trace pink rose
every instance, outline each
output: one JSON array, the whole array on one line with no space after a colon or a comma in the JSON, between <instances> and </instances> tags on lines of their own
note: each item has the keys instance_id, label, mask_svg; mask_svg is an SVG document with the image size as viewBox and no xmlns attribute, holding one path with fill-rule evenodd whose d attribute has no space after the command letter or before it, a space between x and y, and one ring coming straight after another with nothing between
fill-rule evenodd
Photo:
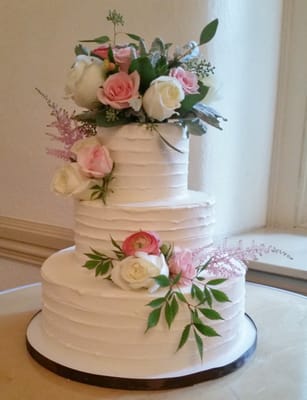
<instances>
[{"instance_id":1,"label":"pink rose","mask_svg":"<svg viewBox=\"0 0 307 400\"><path fill-rule=\"evenodd\" d=\"M92 51L92 53L103 59L107 59L108 58L108 54L109 48L110 46L106 44L102 44L102 45L96 48Z\"/></svg>"},{"instance_id":2,"label":"pink rose","mask_svg":"<svg viewBox=\"0 0 307 400\"><path fill-rule=\"evenodd\" d=\"M136 71L130 74L121 71L117 73L110 75L105 81L102 87L98 88L97 96L102 104L109 105L113 108L118 110L131 107L132 102L140 96L138 92L140 83L140 77L138 72Z\"/></svg>"},{"instance_id":3,"label":"pink rose","mask_svg":"<svg viewBox=\"0 0 307 400\"><path fill-rule=\"evenodd\" d=\"M191 280L195 277L196 273L196 269L193 264L193 260L192 253L189 249L181 249L175 246L173 254L169 261L170 274L175 275L179 274L181 271L181 277L179 283L184 286L191 284Z\"/></svg>"},{"instance_id":4,"label":"pink rose","mask_svg":"<svg viewBox=\"0 0 307 400\"><path fill-rule=\"evenodd\" d=\"M122 251L128 256L134 256L138 252L142 252L153 255L159 255L160 253L159 244L160 246L160 240L158 236L154 232L139 231L127 237L123 243L122 247Z\"/></svg>"},{"instance_id":5,"label":"pink rose","mask_svg":"<svg viewBox=\"0 0 307 400\"><path fill-rule=\"evenodd\" d=\"M98 178L102 178L106 175L110 173L113 167L113 162L110 156L108 149L104 146L99 144L85 146L76 152L77 158L77 162L84 173L89 177Z\"/></svg>"},{"instance_id":6,"label":"pink rose","mask_svg":"<svg viewBox=\"0 0 307 400\"><path fill-rule=\"evenodd\" d=\"M128 46L124 47L117 47L113 49L114 58L116 63L119 67L121 72L122 71L128 73L129 66L130 66L133 55L133 51L134 49Z\"/></svg>"},{"instance_id":7,"label":"pink rose","mask_svg":"<svg viewBox=\"0 0 307 400\"><path fill-rule=\"evenodd\" d=\"M178 67L170 70L170 76L174 77L180 82L185 93L189 94L193 94L198 93L199 86L198 83L197 75L189 71L185 71L182 67Z\"/></svg>"}]
</instances>

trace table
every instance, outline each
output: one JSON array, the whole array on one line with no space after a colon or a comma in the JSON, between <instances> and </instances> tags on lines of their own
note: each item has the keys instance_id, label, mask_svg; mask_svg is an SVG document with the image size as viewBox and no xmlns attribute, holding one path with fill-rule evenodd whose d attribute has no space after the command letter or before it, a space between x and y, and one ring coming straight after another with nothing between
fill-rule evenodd
<instances>
[{"instance_id":1,"label":"table","mask_svg":"<svg viewBox=\"0 0 307 400\"><path fill-rule=\"evenodd\" d=\"M27 325L32 316L40 309L41 287L39 283L0 293L0 398L4 400L82 400L110 399L131 400L229 400L307 400L307 297L274 288L247 283L247 313L252 317L258 328L258 346L255 353L245 366L222 378L181 389L152 392L114 390L90 386L60 377L45 369L33 360L26 350L25 343L25 333Z\"/></svg>"}]
</instances>

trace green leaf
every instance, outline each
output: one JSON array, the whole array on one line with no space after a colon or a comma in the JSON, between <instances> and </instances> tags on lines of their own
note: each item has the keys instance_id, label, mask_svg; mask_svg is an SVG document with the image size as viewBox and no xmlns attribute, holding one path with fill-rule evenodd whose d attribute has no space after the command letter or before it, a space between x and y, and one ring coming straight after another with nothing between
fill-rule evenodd
<instances>
[{"instance_id":1,"label":"green leaf","mask_svg":"<svg viewBox=\"0 0 307 400\"><path fill-rule=\"evenodd\" d=\"M142 94L147 90L150 85L151 82L156 78L156 74L154 69L150 61L147 56L142 56L132 60L131 64L129 68L129 72L133 72L136 71L139 73L140 77L140 93Z\"/></svg>"},{"instance_id":2,"label":"green leaf","mask_svg":"<svg viewBox=\"0 0 307 400\"><path fill-rule=\"evenodd\" d=\"M189 325L186 325L182 333L177 349L177 351L184 346L185 342L186 343L190 333L191 324L187 324Z\"/></svg>"},{"instance_id":3,"label":"green leaf","mask_svg":"<svg viewBox=\"0 0 307 400\"><path fill-rule=\"evenodd\" d=\"M192 298L194 298L196 297L200 303L203 303L205 299L205 296L203 292L197 285L193 284L191 290L191 294Z\"/></svg>"},{"instance_id":4,"label":"green leaf","mask_svg":"<svg viewBox=\"0 0 307 400\"><path fill-rule=\"evenodd\" d=\"M199 93L186 95L184 99L181 103L181 106L179 110L179 115L183 115L187 112L191 111L193 107L195 104L200 102L206 95L208 93L209 87L205 86L201 81L198 81L199 87Z\"/></svg>"},{"instance_id":5,"label":"green leaf","mask_svg":"<svg viewBox=\"0 0 307 400\"><path fill-rule=\"evenodd\" d=\"M172 284L175 285L179 282L182 275L182 274L181 270L177 275L176 274L172 280Z\"/></svg>"},{"instance_id":6,"label":"green leaf","mask_svg":"<svg viewBox=\"0 0 307 400\"><path fill-rule=\"evenodd\" d=\"M151 301L151 302L146 305L149 306L153 308L159 307L166 301L164 296L159 298L155 299Z\"/></svg>"},{"instance_id":7,"label":"green leaf","mask_svg":"<svg viewBox=\"0 0 307 400\"><path fill-rule=\"evenodd\" d=\"M81 55L89 55L89 53L88 49L80 44L76 45L78 46L75 46L74 52L76 56Z\"/></svg>"},{"instance_id":8,"label":"green leaf","mask_svg":"<svg viewBox=\"0 0 307 400\"><path fill-rule=\"evenodd\" d=\"M202 323L198 324L199 323L193 325L197 328L197 330L205 336L211 337L220 336L213 328Z\"/></svg>"},{"instance_id":9,"label":"green leaf","mask_svg":"<svg viewBox=\"0 0 307 400\"><path fill-rule=\"evenodd\" d=\"M117 115L115 120L110 120L107 115L106 109L97 112L95 116L95 119L97 126L106 127L111 127L118 126L129 123L129 120L123 115L119 113Z\"/></svg>"},{"instance_id":10,"label":"green leaf","mask_svg":"<svg viewBox=\"0 0 307 400\"><path fill-rule=\"evenodd\" d=\"M147 322L147 327L145 332L146 332L151 328L152 328L158 324L160 318L161 312L161 307L155 309L149 314Z\"/></svg>"},{"instance_id":11,"label":"green leaf","mask_svg":"<svg viewBox=\"0 0 307 400\"><path fill-rule=\"evenodd\" d=\"M176 290L175 294L178 299L182 302L187 304L187 301L184 295L180 292L177 292Z\"/></svg>"},{"instance_id":12,"label":"green leaf","mask_svg":"<svg viewBox=\"0 0 307 400\"><path fill-rule=\"evenodd\" d=\"M91 260L89 261L88 261L82 266L84 267L91 270L91 269L95 269L97 265L98 263L99 265L99 261Z\"/></svg>"},{"instance_id":13,"label":"green leaf","mask_svg":"<svg viewBox=\"0 0 307 400\"><path fill-rule=\"evenodd\" d=\"M199 317L198 312L198 310L196 309L192 311L191 312L191 313L193 324L201 324L202 322Z\"/></svg>"},{"instance_id":14,"label":"green leaf","mask_svg":"<svg viewBox=\"0 0 307 400\"><path fill-rule=\"evenodd\" d=\"M201 338L198 334L194 328L194 335L196 343L198 350L201 360L203 359L203 343Z\"/></svg>"},{"instance_id":15,"label":"green leaf","mask_svg":"<svg viewBox=\"0 0 307 400\"><path fill-rule=\"evenodd\" d=\"M212 20L209 24L204 27L200 35L199 45L202 45L210 41L214 36L217 30L218 24L218 19Z\"/></svg>"},{"instance_id":16,"label":"green leaf","mask_svg":"<svg viewBox=\"0 0 307 400\"><path fill-rule=\"evenodd\" d=\"M199 308L199 311L207 318L211 320L223 320L223 319L220 314L216 311L210 308Z\"/></svg>"},{"instance_id":17,"label":"green leaf","mask_svg":"<svg viewBox=\"0 0 307 400\"><path fill-rule=\"evenodd\" d=\"M126 33L127 36L136 41L139 41L143 39L139 36L135 34L130 33Z\"/></svg>"},{"instance_id":18,"label":"green leaf","mask_svg":"<svg viewBox=\"0 0 307 400\"><path fill-rule=\"evenodd\" d=\"M114 247L118 249L118 250L122 252L122 250L119 244L111 237L111 241Z\"/></svg>"},{"instance_id":19,"label":"green leaf","mask_svg":"<svg viewBox=\"0 0 307 400\"><path fill-rule=\"evenodd\" d=\"M97 265L96 270L95 276L104 275L107 273L110 268L112 264L110 260L102 262L101 263Z\"/></svg>"},{"instance_id":20,"label":"green leaf","mask_svg":"<svg viewBox=\"0 0 307 400\"><path fill-rule=\"evenodd\" d=\"M219 302L230 302L230 300L227 295L223 292L219 290L210 288L211 292L211 293L215 300Z\"/></svg>"},{"instance_id":21,"label":"green leaf","mask_svg":"<svg viewBox=\"0 0 307 400\"><path fill-rule=\"evenodd\" d=\"M110 38L107 36L101 36L94 39L86 40L79 40L80 42L95 43L103 44L107 42L110 42Z\"/></svg>"},{"instance_id":22,"label":"green leaf","mask_svg":"<svg viewBox=\"0 0 307 400\"><path fill-rule=\"evenodd\" d=\"M165 318L169 328L170 328L178 312L179 307L178 304L176 297L173 297L173 298L170 304L167 302L165 306Z\"/></svg>"},{"instance_id":23,"label":"green leaf","mask_svg":"<svg viewBox=\"0 0 307 400\"><path fill-rule=\"evenodd\" d=\"M100 261L101 259L101 255L98 255L90 253L85 253L86 256L92 260L96 260Z\"/></svg>"},{"instance_id":24,"label":"green leaf","mask_svg":"<svg viewBox=\"0 0 307 400\"><path fill-rule=\"evenodd\" d=\"M161 287L165 287L170 286L170 281L168 277L164 275L159 275L153 278L157 284Z\"/></svg>"},{"instance_id":25,"label":"green leaf","mask_svg":"<svg viewBox=\"0 0 307 400\"><path fill-rule=\"evenodd\" d=\"M207 284L208 285L217 285L221 284L227 280L228 279L222 278L218 279L216 279L208 281Z\"/></svg>"},{"instance_id":26,"label":"green leaf","mask_svg":"<svg viewBox=\"0 0 307 400\"><path fill-rule=\"evenodd\" d=\"M209 307L212 307L212 297L210 292L208 288L206 286L204 290L205 297L205 301L208 303Z\"/></svg>"}]
</instances>

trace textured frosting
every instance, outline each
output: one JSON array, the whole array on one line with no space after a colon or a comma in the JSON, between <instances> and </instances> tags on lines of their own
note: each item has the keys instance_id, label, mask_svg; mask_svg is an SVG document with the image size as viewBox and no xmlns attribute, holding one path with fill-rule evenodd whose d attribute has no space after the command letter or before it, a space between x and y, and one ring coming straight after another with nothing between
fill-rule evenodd
<instances>
[{"instance_id":1,"label":"textured frosting","mask_svg":"<svg viewBox=\"0 0 307 400\"><path fill-rule=\"evenodd\" d=\"M100 201L83 201L75 204L75 235L76 253L80 258L85 253L89 252L90 247L107 253L113 249L110 237L120 243L130 234L140 230L154 231L158 233L162 241L176 244L181 247L191 249L212 245L212 228L214 220L213 213L213 201L206 195L199 192L188 191L180 198L169 200L163 200L151 202L133 203L118 203L105 205Z\"/></svg>"},{"instance_id":2,"label":"textured frosting","mask_svg":"<svg viewBox=\"0 0 307 400\"><path fill-rule=\"evenodd\" d=\"M169 124L157 124L158 132L133 124L121 127L103 129L99 134L108 148L115 163L114 179L111 183L112 192L108 193L106 205L100 200L75 202L75 247L55 254L46 261L42 268L43 309L42 316L43 331L53 340L79 353L97 357L104 375L146 377L186 370L201 364L194 338L188 341L180 351L176 351L182 331L190 321L190 316L186 309L180 310L172 327L168 328L164 320L160 321L159 325L145 333L147 318L151 308L145 306L154 298L163 296L162 290L150 295L146 290L126 291L117 287L111 282L100 277L96 278L93 272L81 267L85 259L84 253L94 249L113 256L112 237L119 245L132 233L141 230L157 232L162 241L193 250L212 245L213 201L206 194L187 190L188 159L188 142L185 130L177 126ZM213 361L230 353L239 341L244 320L245 270L241 275L230 278L218 288L227 294L232 302L216 303L215 308L225 320L210 321L210 325L222 336L204 339L205 363ZM159 136L160 135L181 152L170 149Z\"/></svg>"},{"instance_id":3,"label":"textured frosting","mask_svg":"<svg viewBox=\"0 0 307 400\"><path fill-rule=\"evenodd\" d=\"M108 147L111 156L115 164L114 177L116 178L112 182L112 188L113 192L108 195L108 199L112 202L140 202L180 196L187 190L188 158L189 143L185 129L179 126L172 124L157 124L155 130L150 130L145 125L131 124L113 128L100 128L99 134L104 144ZM160 135L180 152L173 150L163 142L159 135Z\"/></svg>"},{"instance_id":4,"label":"textured frosting","mask_svg":"<svg viewBox=\"0 0 307 400\"><path fill-rule=\"evenodd\" d=\"M95 355L101 359L101 364L106 374L119 376L132 375L136 377L156 376L165 373L188 369L202 364L193 337L180 351L176 351L183 328L191 320L186 308L182 308L170 330L162 318L158 326L145 333L148 314L150 309L146 304L163 293L162 291L150 295L146 290L132 291L121 290L108 281L100 278L94 279L90 271L80 268L73 255L73 248L52 255L42 266L43 302L43 327L48 336L60 343L81 352ZM210 362L233 348L239 339L244 315L244 271L241 276L229 279L218 288L227 293L232 301L227 303L215 303L215 309L224 317L223 321L210 321L210 325L222 336L204 339L204 352L205 362Z\"/></svg>"}]
</instances>

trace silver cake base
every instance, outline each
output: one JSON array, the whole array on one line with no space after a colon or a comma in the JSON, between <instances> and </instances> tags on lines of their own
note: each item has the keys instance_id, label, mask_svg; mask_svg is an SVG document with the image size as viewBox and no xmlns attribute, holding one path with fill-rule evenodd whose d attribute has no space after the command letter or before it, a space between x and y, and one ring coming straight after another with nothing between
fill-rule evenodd
<instances>
[{"instance_id":1,"label":"silver cake base","mask_svg":"<svg viewBox=\"0 0 307 400\"><path fill-rule=\"evenodd\" d=\"M156 390L177 388L189 386L209 380L218 378L228 374L243 366L255 351L257 343L257 329L253 321L247 314L245 315L243 332L240 342L233 350L221 359L209 364L203 363L201 367L178 371L158 376L141 377L125 376L109 376L107 370L101 368L99 361L92 356L73 350L54 341L43 332L41 325L41 311L33 317L28 326L26 337L27 348L31 356L41 365L56 374L72 380L96 386L129 390Z\"/></svg>"}]
</instances>

